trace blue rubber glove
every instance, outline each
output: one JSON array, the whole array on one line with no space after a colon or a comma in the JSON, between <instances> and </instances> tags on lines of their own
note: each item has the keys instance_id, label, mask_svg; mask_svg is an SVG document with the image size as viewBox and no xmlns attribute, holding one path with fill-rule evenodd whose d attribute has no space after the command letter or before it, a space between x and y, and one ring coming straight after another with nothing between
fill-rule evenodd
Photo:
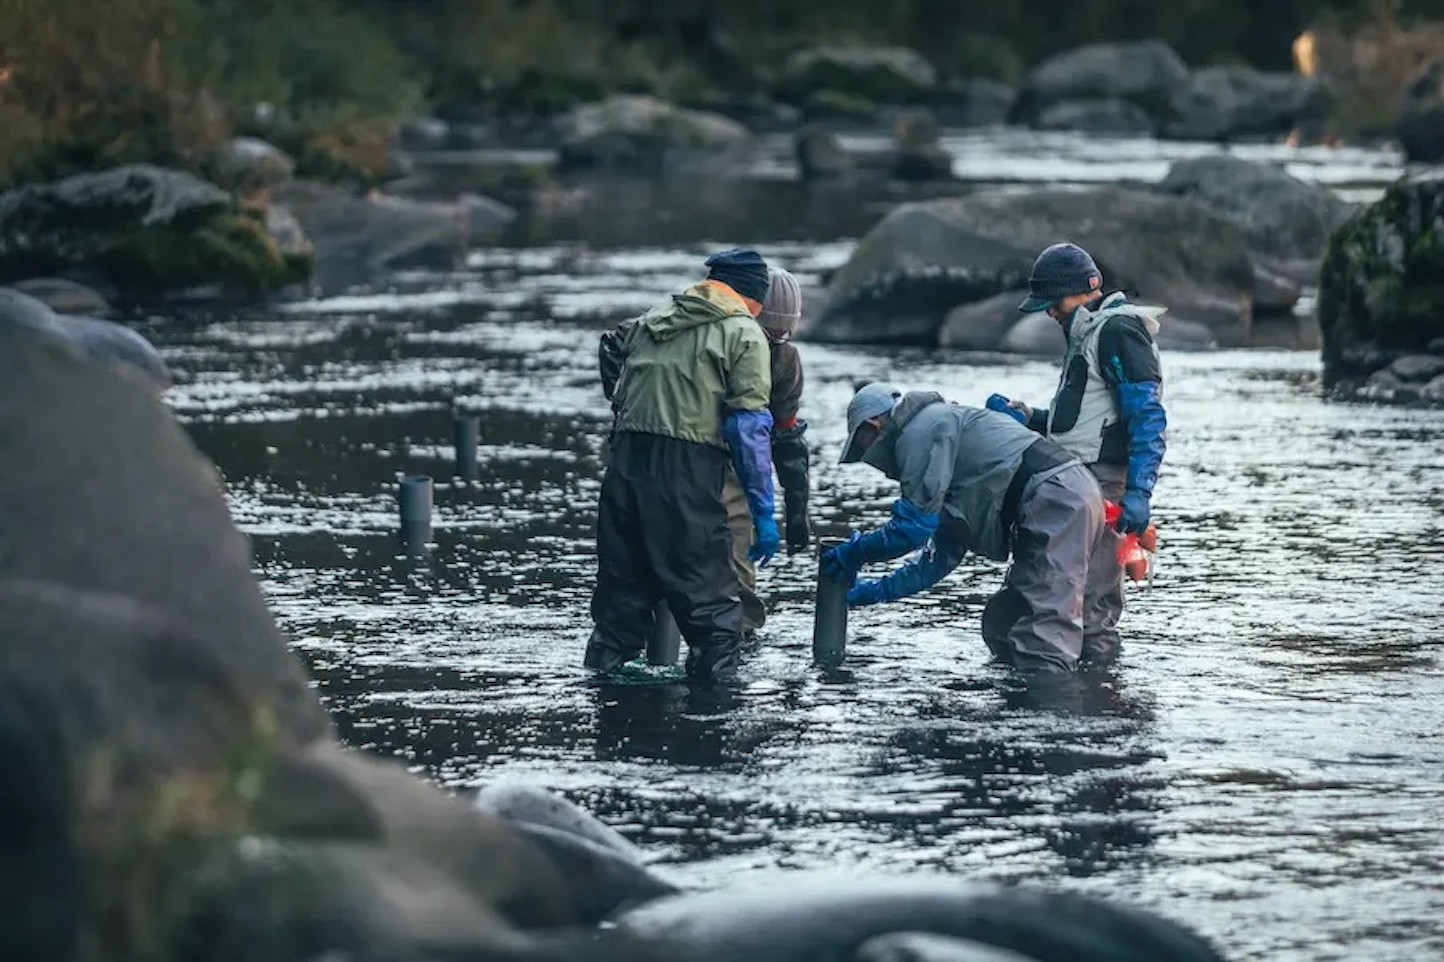
<instances>
[{"instance_id":1,"label":"blue rubber glove","mask_svg":"<svg viewBox=\"0 0 1444 962\"><path fill-rule=\"evenodd\" d=\"M996 393L989 396L984 405L987 409L1008 415L1020 423L1027 423L1027 418L1023 411L1009 406L1010 402L1008 398Z\"/></svg>"},{"instance_id":2,"label":"blue rubber glove","mask_svg":"<svg viewBox=\"0 0 1444 962\"><path fill-rule=\"evenodd\" d=\"M737 411L728 416L723 424L723 435L728 445L734 468L743 487L756 530L760 531L761 519L773 520L775 509L772 457L772 437L773 419L769 410Z\"/></svg>"},{"instance_id":3,"label":"blue rubber glove","mask_svg":"<svg viewBox=\"0 0 1444 962\"><path fill-rule=\"evenodd\" d=\"M1143 534L1150 520L1150 495L1138 488L1127 488L1120 500L1121 513L1115 527L1118 531L1129 534Z\"/></svg>"},{"instance_id":4,"label":"blue rubber glove","mask_svg":"<svg viewBox=\"0 0 1444 962\"><path fill-rule=\"evenodd\" d=\"M845 542L823 553L822 560L823 572L836 580L845 580L860 570L864 565L898 558L926 544L939 526L938 514L926 512L906 499L898 499L893 506L892 516L886 524L865 534L856 532Z\"/></svg>"},{"instance_id":5,"label":"blue rubber glove","mask_svg":"<svg viewBox=\"0 0 1444 962\"><path fill-rule=\"evenodd\" d=\"M754 518L754 536L753 543L748 552L748 558L760 568L765 566L776 554L780 547L780 539L779 530L775 520L770 517Z\"/></svg>"},{"instance_id":6,"label":"blue rubber glove","mask_svg":"<svg viewBox=\"0 0 1444 962\"><path fill-rule=\"evenodd\" d=\"M859 581L847 591L846 600L849 607L860 607L879 603L889 600L886 596L883 579Z\"/></svg>"},{"instance_id":7,"label":"blue rubber glove","mask_svg":"<svg viewBox=\"0 0 1444 962\"><path fill-rule=\"evenodd\" d=\"M1161 386L1157 381L1120 383L1117 387L1119 411L1127 423L1129 439L1129 456L1125 492L1119 503L1122 510L1117 529L1130 533L1142 533L1149 520L1151 496L1166 449L1166 415L1161 402Z\"/></svg>"}]
</instances>

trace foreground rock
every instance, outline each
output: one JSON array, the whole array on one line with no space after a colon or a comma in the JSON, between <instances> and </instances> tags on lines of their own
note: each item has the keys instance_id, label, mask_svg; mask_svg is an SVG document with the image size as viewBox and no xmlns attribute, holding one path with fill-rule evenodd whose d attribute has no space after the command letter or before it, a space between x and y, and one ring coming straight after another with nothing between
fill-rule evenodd
<instances>
[{"instance_id":1,"label":"foreground rock","mask_svg":"<svg viewBox=\"0 0 1444 962\"><path fill-rule=\"evenodd\" d=\"M285 255L270 237L261 216L242 210L231 194L188 173L146 165L134 165L74 176L54 183L21 187L0 195L0 282L79 273L97 276L124 301L154 301L172 292L211 286L228 295L256 297L304 280L310 273L309 257Z\"/></svg>"},{"instance_id":2,"label":"foreground rock","mask_svg":"<svg viewBox=\"0 0 1444 962\"><path fill-rule=\"evenodd\" d=\"M646 174L681 171L725 172L751 157L755 149L754 138L745 127L721 115L682 108L650 96L640 95L619 95L579 107L560 119L559 168L565 170L601 169Z\"/></svg>"},{"instance_id":3,"label":"foreground rock","mask_svg":"<svg viewBox=\"0 0 1444 962\"><path fill-rule=\"evenodd\" d=\"M1394 132L1409 162L1435 164L1444 161L1444 63L1436 60L1425 64L1406 88Z\"/></svg>"},{"instance_id":4,"label":"foreground rock","mask_svg":"<svg viewBox=\"0 0 1444 962\"><path fill-rule=\"evenodd\" d=\"M1331 235L1352 213L1352 206L1325 187L1298 180L1279 166L1221 154L1175 162L1157 188L1161 193L1195 198L1219 210L1240 224L1247 233L1250 247L1271 272L1312 285Z\"/></svg>"},{"instance_id":5,"label":"foreground rock","mask_svg":"<svg viewBox=\"0 0 1444 962\"><path fill-rule=\"evenodd\" d=\"M452 269L460 264L469 246L499 237L516 214L507 207L481 199L464 198L450 202L413 200L377 194L363 197L329 185L300 181L280 189L274 197L300 228L298 236L307 236L315 248L314 285L325 295L375 281L386 272L403 269Z\"/></svg>"},{"instance_id":6,"label":"foreground rock","mask_svg":"<svg viewBox=\"0 0 1444 962\"><path fill-rule=\"evenodd\" d=\"M1037 251L1059 240L1071 240L1090 249L1105 274L1105 286L1137 290L1140 301L1168 306L1170 318L1203 324L1222 344L1246 342L1251 325L1254 270L1241 227L1197 201L1144 191L1109 187L1089 190L1054 189L1007 194L992 193L903 205L892 211L861 239L848 262L830 277L824 310L810 317L800 336L822 341L938 345L947 315L955 308L1022 287ZM969 344L977 350L997 349L991 321ZM963 339L952 323L953 344Z\"/></svg>"},{"instance_id":7,"label":"foreground rock","mask_svg":"<svg viewBox=\"0 0 1444 962\"><path fill-rule=\"evenodd\" d=\"M1319 277L1318 312L1323 342L1324 384L1335 396L1444 404L1444 388L1435 356L1444 354L1444 174L1437 171L1391 185L1382 198L1350 219L1332 238Z\"/></svg>"}]
</instances>

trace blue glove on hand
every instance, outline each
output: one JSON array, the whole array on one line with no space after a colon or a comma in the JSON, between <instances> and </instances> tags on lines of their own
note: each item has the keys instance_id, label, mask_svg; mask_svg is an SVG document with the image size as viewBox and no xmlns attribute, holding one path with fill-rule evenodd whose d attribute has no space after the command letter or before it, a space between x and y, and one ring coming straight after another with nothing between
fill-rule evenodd
<instances>
[{"instance_id":1,"label":"blue glove on hand","mask_svg":"<svg viewBox=\"0 0 1444 962\"><path fill-rule=\"evenodd\" d=\"M985 407L990 410L1006 414L1020 423L1027 423L1027 418L1022 410L1011 407L1009 399L1001 394L993 393L985 403Z\"/></svg>"},{"instance_id":2,"label":"blue glove on hand","mask_svg":"<svg viewBox=\"0 0 1444 962\"><path fill-rule=\"evenodd\" d=\"M780 539L779 530L775 520L770 517L763 517L754 521L754 536L753 543L748 552L748 559L759 567L764 567L776 554L780 547Z\"/></svg>"},{"instance_id":3,"label":"blue glove on hand","mask_svg":"<svg viewBox=\"0 0 1444 962\"><path fill-rule=\"evenodd\" d=\"M858 544L864 536L861 532L854 531L848 540L823 552L820 557L821 572L826 576L840 582L848 583L854 578L862 563Z\"/></svg>"},{"instance_id":4,"label":"blue glove on hand","mask_svg":"<svg viewBox=\"0 0 1444 962\"><path fill-rule=\"evenodd\" d=\"M1129 534L1143 534L1150 520L1150 494L1140 488L1128 488L1120 500L1120 516L1116 525L1118 531Z\"/></svg>"},{"instance_id":5,"label":"blue glove on hand","mask_svg":"<svg viewBox=\"0 0 1444 962\"><path fill-rule=\"evenodd\" d=\"M887 601L883 579L859 581L847 591L846 600L849 607L857 607L875 604Z\"/></svg>"}]
</instances>

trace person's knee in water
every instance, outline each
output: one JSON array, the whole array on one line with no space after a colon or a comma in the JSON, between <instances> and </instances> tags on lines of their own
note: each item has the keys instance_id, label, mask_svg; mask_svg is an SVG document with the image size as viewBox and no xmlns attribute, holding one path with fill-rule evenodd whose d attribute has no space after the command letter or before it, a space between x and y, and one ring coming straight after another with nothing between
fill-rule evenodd
<instances>
[{"instance_id":1,"label":"person's knee in water","mask_svg":"<svg viewBox=\"0 0 1444 962\"><path fill-rule=\"evenodd\" d=\"M1102 530L1102 505L1095 484L1075 456L1010 419L985 410L949 403L937 392L901 392L873 382L858 389L847 410L848 437L840 463L865 462L899 483L901 492L887 524L827 550L821 558L824 574L851 584L847 600L852 607L894 601L928 589L956 568L969 550L995 561L1013 560L1002 592L985 626L985 637L995 654L1022 670L1069 671L1077 667L1082 644L1081 613L1089 560ZM897 558L917 553L885 578L856 581L863 566ZM1009 617L996 617L1006 607Z\"/></svg>"},{"instance_id":2,"label":"person's knee in water","mask_svg":"<svg viewBox=\"0 0 1444 962\"><path fill-rule=\"evenodd\" d=\"M725 678L734 673L742 635L742 616L723 495L724 479L730 468L742 482L753 526L750 560L764 564L781 546L773 513L771 375L768 342L757 321L771 281L765 260L750 248L734 248L709 257L707 278L604 336L599 356L605 393L612 402L614 418L598 516L598 578L592 600L593 629L583 661L591 669L609 672L643 651L658 601L666 601L688 645L687 673L697 679Z\"/></svg>"},{"instance_id":3,"label":"person's knee in water","mask_svg":"<svg viewBox=\"0 0 1444 962\"><path fill-rule=\"evenodd\" d=\"M1118 541L1124 534L1144 534L1151 521L1151 499L1165 453L1167 419L1162 400L1163 384L1160 354L1154 340L1164 308L1135 305L1121 292L1105 293L1101 272L1091 256L1079 246L1063 242L1047 248L1036 258L1029 281L1029 296L1018 306L1021 313L1045 312L1059 322L1066 342L1062 370L1051 406L1039 409L994 393L986 406L1007 414L1062 445L1091 468L1106 499L1119 505L1118 532L1098 557L1086 595L1085 648L1090 661L1115 658L1120 646L1117 628L1124 609L1123 569L1117 558Z\"/></svg>"}]
</instances>

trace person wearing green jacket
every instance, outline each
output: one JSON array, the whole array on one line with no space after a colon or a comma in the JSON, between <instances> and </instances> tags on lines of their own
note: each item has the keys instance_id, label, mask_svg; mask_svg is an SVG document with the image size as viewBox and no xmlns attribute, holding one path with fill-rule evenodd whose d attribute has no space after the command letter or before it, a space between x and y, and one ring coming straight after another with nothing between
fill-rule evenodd
<instances>
[{"instance_id":1,"label":"person wearing green jacket","mask_svg":"<svg viewBox=\"0 0 1444 962\"><path fill-rule=\"evenodd\" d=\"M743 611L731 558L731 536L722 492L729 463L743 483L754 526L750 560L764 565L780 548L772 478L769 345L756 319L769 290L769 269L758 252L744 247L720 252L707 259L708 277L629 323L621 345L622 363L612 400L616 414L599 506L597 538L598 576L590 607L594 626L584 656L585 667L606 674L644 651L659 602L665 600L688 646L687 675L699 681L725 681L735 674L743 633Z\"/></svg>"}]
</instances>

